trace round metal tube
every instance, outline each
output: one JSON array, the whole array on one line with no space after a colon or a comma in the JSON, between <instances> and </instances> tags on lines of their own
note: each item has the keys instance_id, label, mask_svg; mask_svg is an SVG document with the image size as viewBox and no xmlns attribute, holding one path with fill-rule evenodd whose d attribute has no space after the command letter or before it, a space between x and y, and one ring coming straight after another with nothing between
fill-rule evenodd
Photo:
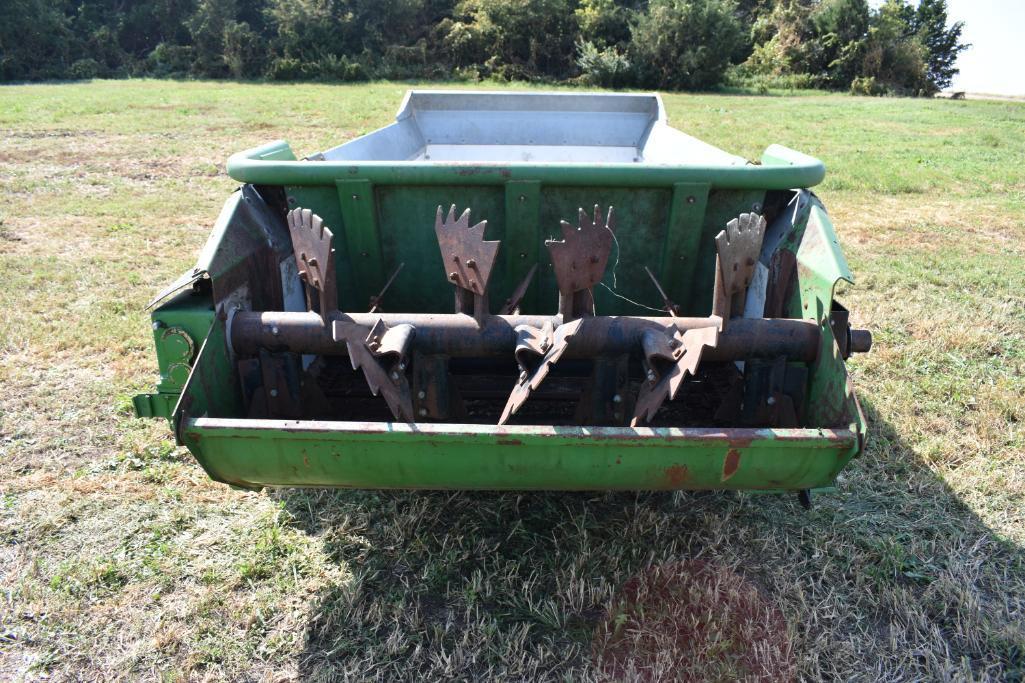
<instances>
[{"instance_id":1,"label":"round metal tube","mask_svg":"<svg viewBox=\"0 0 1025 683\"><path fill-rule=\"evenodd\" d=\"M851 353L866 353L870 351L872 346L872 335L871 331L864 329L850 329L850 340L849 349Z\"/></svg>"},{"instance_id":2,"label":"round metal tube","mask_svg":"<svg viewBox=\"0 0 1025 683\"><path fill-rule=\"evenodd\" d=\"M309 354L347 355L345 343L333 341L331 322L338 321L352 322L370 329L380 318L389 326L408 324L416 329L411 346L422 353L462 357L511 357L516 347L516 326L525 325L540 328L547 322L558 325L558 317L534 315L489 316L480 326L472 316L463 314L335 313L325 323L317 313L238 311L233 317L230 333L231 348L240 355L254 355L261 349ZM817 357L820 334L819 327L812 321L792 319L757 319L735 318L728 322L716 348L703 351L706 360L723 361L786 356L789 360L811 362ZM713 324L709 318L599 316L585 320L567 348L564 358L581 358L641 352L641 338L645 330L675 325L680 332Z\"/></svg>"}]
</instances>

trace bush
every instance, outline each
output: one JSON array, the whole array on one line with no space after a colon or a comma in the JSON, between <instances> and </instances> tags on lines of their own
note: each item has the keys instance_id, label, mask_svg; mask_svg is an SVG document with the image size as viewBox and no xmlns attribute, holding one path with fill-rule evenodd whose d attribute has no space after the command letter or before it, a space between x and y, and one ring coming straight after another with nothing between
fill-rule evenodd
<instances>
[{"instance_id":1,"label":"bush","mask_svg":"<svg viewBox=\"0 0 1025 683\"><path fill-rule=\"evenodd\" d=\"M630 61L615 48L611 47L600 50L592 43L588 41L580 41L577 46L578 52L577 65L582 72L581 81L589 85L614 88L626 85L632 76Z\"/></svg>"},{"instance_id":2,"label":"bush","mask_svg":"<svg viewBox=\"0 0 1025 683\"><path fill-rule=\"evenodd\" d=\"M823 88L827 85L821 76L805 73L783 74L775 75L755 72L749 69L746 63L728 70L724 81L727 86L753 90L764 94L774 90L802 90Z\"/></svg>"},{"instance_id":3,"label":"bush","mask_svg":"<svg viewBox=\"0 0 1025 683\"><path fill-rule=\"evenodd\" d=\"M327 55L317 61L314 68L316 75L320 80L348 82L366 80L367 74L364 68L359 62L353 61L343 56Z\"/></svg>"},{"instance_id":4,"label":"bush","mask_svg":"<svg viewBox=\"0 0 1025 683\"><path fill-rule=\"evenodd\" d=\"M849 92L853 95L861 95L876 96L888 94L889 90L887 87L877 82L875 77L871 76L857 77L851 82Z\"/></svg>"},{"instance_id":5,"label":"bush","mask_svg":"<svg viewBox=\"0 0 1025 683\"><path fill-rule=\"evenodd\" d=\"M735 13L735 6L732 0L651 0L647 12L641 15L633 31L631 46L631 59L638 69L641 85L654 88L695 89L707 88L720 84L731 61L731 56L742 42L742 30Z\"/></svg>"},{"instance_id":6,"label":"bush","mask_svg":"<svg viewBox=\"0 0 1025 683\"><path fill-rule=\"evenodd\" d=\"M102 66L95 59L89 58L83 58L75 61L69 69L69 78L86 80L96 78L102 73Z\"/></svg>"},{"instance_id":7,"label":"bush","mask_svg":"<svg viewBox=\"0 0 1025 683\"><path fill-rule=\"evenodd\" d=\"M193 48L189 46L159 43L146 58L146 67L148 72L155 76L162 77L179 77L188 74L193 62Z\"/></svg>"},{"instance_id":8,"label":"bush","mask_svg":"<svg viewBox=\"0 0 1025 683\"><path fill-rule=\"evenodd\" d=\"M573 65L574 46L577 32L571 0L462 0L456 11L464 17L448 33L461 43L459 48L462 58L472 58L457 65L482 64L498 78L534 80L540 77L561 78L570 75Z\"/></svg>"},{"instance_id":9,"label":"bush","mask_svg":"<svg viewBox=\"0 0 1025 683\"><path fill-rule=\"evenodd\" d=\"M273 80L284 81L300 80L309 78L309 71L299 59L291 57L278 57L272 61L266 73L266 77Z\"/></svg>"}]
</instances>

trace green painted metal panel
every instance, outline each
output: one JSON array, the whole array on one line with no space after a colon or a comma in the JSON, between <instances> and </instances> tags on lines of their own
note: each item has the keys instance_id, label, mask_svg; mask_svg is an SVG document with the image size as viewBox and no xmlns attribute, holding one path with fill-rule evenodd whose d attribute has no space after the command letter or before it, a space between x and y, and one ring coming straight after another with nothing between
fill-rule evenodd
<instances>
[{"instance_id":1,"label":"green painted metal panel","mask_svg":"<svg viewBox=\"0 0 1025 683\"><path fill-rule=\"evenodd\" d=\"M665 188L633 188L598 186L546 186L541 191L540 220L542 239L562 239L560 221L565 220L576 226L579 208L592 214L594 204L599 204L603 214L611 204L615 209L616 223L615 240L603 282L609 288L614 288L619 295L658 310L661 306L661 299L644 270L644 265L656 270L662 264L662 250L668 222L671 191ZM558 289L548 252L544 248L537 286L540 296L540 311L549 313L558 309ZM604 286L594 288L595 308L600 315L642 315L647 310L616 296Z\"/></svg>"},{"instance_id":2,"label":"green painted metal panel","mask_svg":"<svg viewBox=\"0 0 1025 683\"><path fill-rule=\"evenodd\" d=\"M199 347L206 335L214 315L209 296L185 290L152 311L151 316L154 343L160 376L157 387L157 394L141 394L135 410L139 416L155 416L168 417L170 413L165 410L167 400L161 401L160 396L167 396L176 400L184 385ZM141 397L153 397L148 400Z\"/></svg>"},{"instance_id":3,"label":"green painted metal panel","mask_svg":"<svg viewBox=\"0 0 1025 683\"><path fill-rule=\"evenodd\" d=\"M213 479L242 486L280 485L379 488L616 490L721 489L799 490L829 485L857 445L856 435L846 430L682 429L539 427L496 428L492 426L211 419L189 419L184 426L184 441Z\"/></svg>"},{"instance_id":4,"label":"green painted metal panel","mask_svg":"<svg viewBox=\"0 0 1025 683\"><path fill-rule=\"evenodd\" d=\"M765 192L757 190L713 190L709 194L700 230L700 238L697 246L695 263L690 275L690 280L681 293L668 292L681 307L683 315L703 316L710 314L715 277L716 251L714 239L730 220L745 212L755 211L760 213Z\"/></svg>"},{"instance_id":5,"label":"green painted metal panel","mask_svg":"<svg viewBox=\"0 0 1025 683\"><path fill-rule=\"evenodd\" d=\"M507 249L504 187L465 187L451 185L446 186L385 186L378 188L379 230L383 256L383 272L385 278L401 263L406 263L385 299L386 310L447 313L453 310L454 287L446 279L446 272L434 230L437 206L442 206L445 212L454 203L458 213L472 206L471 221L487 220L486 240L503 240L502 249ZM492 309L496 310L515 285L511 284L503 260L499 258L490 283Z\"/></svg>"},{"instance_id":6,"label":"green painted metal panel","mask_svg":"<svg viewBox=\"0 0 1025 683\"><path fill-rule=\"evenodd\" d=\"M287 142L280 140L232 155L227 164L228 174L238 181L259 184L286 185L333 185L340 179L366 180L376 185L391 184L418 185L429 184L502 185L511 180L534 180L546 184L575 185L613 185L635 187L670 187L677 182L706 182L715 188L782 190L798 187L810 187L820 183L825 173L824 165L817 159L777 145L770 146L762 156L762 163L757 165L648 165L621 163L453 163L438 164L428 161L379 162L357 161L300 161L282 160L294 155Z\"/></svg>"},{"instance_id":7,"label":"green painted metal panel","mask_svg":"<svg viewBox=\"0 0 1025 683\"><path fill-rule=\"evenodd\" d=\"M492 297L497 309L513 290L526 276L534 265L541 263L543 248L540 227L540 198L541 184L536 181L510 181L505 184L505 222L513 229L506 230L505 238L502 247L505 253L503 261L507 275L504 281L505 289L497 296ZM522 310L527 313L539 312L539 289L535 273L535 278L522 303Z\"/></svg>"},{"instance_id":8,"label":"green painted metal panel","mask_svg":"<svg viewBox=\"0 0 1025 683\"><path fill-rule=\"evenodd\" d=\"M340 237L346 242L357 310L369 305L370 298L378 291L385 281L381 244L378 228L376 198L373 186L367 179L340 180L336 183L342 220ZM310 207L316 211L320 207Z\"/></svg>"},{"instance_id":9,"label":"green painted metal panel","mask_svg":"<svg viewBox=\"0 0 1025 683\"><path fill-rule=\"evenodd\" d=\"M699 256L703 222L708 200L709 187L707 183L674 183L665 242L662 248L662 263L659 271L662 285L671 298L690 292L692 279Z\"/></svg>"}]
</instances>

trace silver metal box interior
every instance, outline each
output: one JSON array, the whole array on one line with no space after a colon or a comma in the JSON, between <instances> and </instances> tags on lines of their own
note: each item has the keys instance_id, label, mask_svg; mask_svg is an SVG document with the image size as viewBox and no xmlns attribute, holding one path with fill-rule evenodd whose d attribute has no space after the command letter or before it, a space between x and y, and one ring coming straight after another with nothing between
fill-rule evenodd
<instances>
[{"instance_id":1,"label":"silver metal box interior","mask_svg":"<svg viewBox=\"0 0 1025 683\"><path fill-rule=\"evenodd\" d=\"M469 162L608 163L723 165L744 165L746 161L670 127L660 96L653 94L409 91L392 124L315 156L324 160Z\"/></svg>"}]
</instances>

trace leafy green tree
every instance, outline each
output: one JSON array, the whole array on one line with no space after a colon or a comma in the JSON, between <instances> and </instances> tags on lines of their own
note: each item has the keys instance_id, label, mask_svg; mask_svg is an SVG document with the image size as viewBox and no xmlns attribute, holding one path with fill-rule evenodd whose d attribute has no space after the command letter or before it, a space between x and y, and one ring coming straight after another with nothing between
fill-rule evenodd
<instances>
[{"instance_id":1,"label":"leafy green tree","mask_svg":"<svg viewBox=\"0 0 1025 683\"><path fill-rule=\"evenodd\" d=\"M770 12L763 13L756 19L750 31L754 46L744 65L749 72L774 76L790 75L815 71L808 66L814 62L818 45L814 39L814 28L811 21L813 5L807 0L779 0Z\"/></svg>"},{"instance_id":2,"label":"leafy green tree","mask_svg":"<svg viewBox=\"0 0 1025 683\"><path fill-rule=\"evenodd\" d=\"M921 0L910 21L910 27L928 52L927 63L927 77L933 89L940 90L950 86L953 76L959 72L955 65L959 54L971 45L960 42L964 23L957 22L948 27L947 5L945 0Z\"/></svg>"},{"instance_id":3,"label":"leafy green tree","mask_svg":"<svg viewBox=\"0 0 1025 683\"><path fill-rule=\"evenodd\" d=\"M198 75L210 77L221 77L229 74L228 64L225 58L225 32L229 25L235 22L237 11L236 0L199 0L195 11L188 19L187 26L191 36L194 49L194 58L193 71Z\"/></svg>"},{"instance_id":4,"label":"leafy green tree","mask_svg":"<svg viewBox=\"0 0 1025 683\"><path fill-rule=\"evenodd\" d=\"M904 0L886 0L872 18L867 36L853 57L853 61L858 65L858 76L864 79L872 79L872 89L909 94L925 94L933 90L927 75L928 49L912 34L908 21L908 6Z\"/></svg>"},{"instance_id":5,"label":"leafy green tree","mask_svg":"<svg viewBox=\"0 0 1025 683\"><path fill-rule=\"evenodd\" d=\"M70 21L65 12L65 3L45 0L9 0L0 18L0 79L5 81L27 79L58 78L66 76L71 62L74 37L70 29Z\"/></svg>"},{"instance_id":6,"label":"leafy green tree","mask_svg":"<svg viewBox=\"0 0 1025 683\"><path fill-rule=\"evenodd\" d=\"M630 37L630 22L634 13L631 8L618 4L613 0L581 0L574 13L578 25L581 41L593 44L598 49L629 43Z\"/></svg>"},{"instance_id":7,"label":"leafy green tree","mask_svg":"<svg viewBox=\"0 0 1025 683\"><path fill-rule=\"evenodd\" d=\"M859 74L859 59L862 54L870 23L870 11L866 0L824 0L810 15L816 49L810 57L807 67L810 72L823 75L827 84L837 88L847 88Z\"/></svg>"},{"instance_id":8,"label":"leafy green tree","mask_svg":"<svg viewBox=\"0 0 1025 683\"><path fill-rule=\"evenodd\" d=\"M742 28L735 14L735 6L732 0L651 0L646 12L642 13L633 29L630 56L638 70L639 84L645 87L684 89L696 89L707 88L721 83L734 52L743 40Z\"/></svg>"},{"instance_id":9,"label":"leafy green tree","mask_svg":"<svg viewBox=\"0 0 1025 683\"><path fill-rule=\"evenodd\" d=\"M230 74L236 78L252 78L262 75L266 64L266 51L261 38L250 26L247 22L238 22L230 19L225 25L223 36L223 52L224 60Z\"/></svg>"},{"instance_id":10,"label":"leafy green tree","mask_svg":"<svg viewBox=\"0 0 1025 683\"><path fill-rule=\"evenodd\" d=\"M575 17L572 11L572 0L464 0L457 5L456 12L462 18L453 24L446 39L461 43L461 57L471 63L480 64L495 75L508 78L566 77L574 66L575 41L577 33Z\"/></svg>"}]
</instances>

